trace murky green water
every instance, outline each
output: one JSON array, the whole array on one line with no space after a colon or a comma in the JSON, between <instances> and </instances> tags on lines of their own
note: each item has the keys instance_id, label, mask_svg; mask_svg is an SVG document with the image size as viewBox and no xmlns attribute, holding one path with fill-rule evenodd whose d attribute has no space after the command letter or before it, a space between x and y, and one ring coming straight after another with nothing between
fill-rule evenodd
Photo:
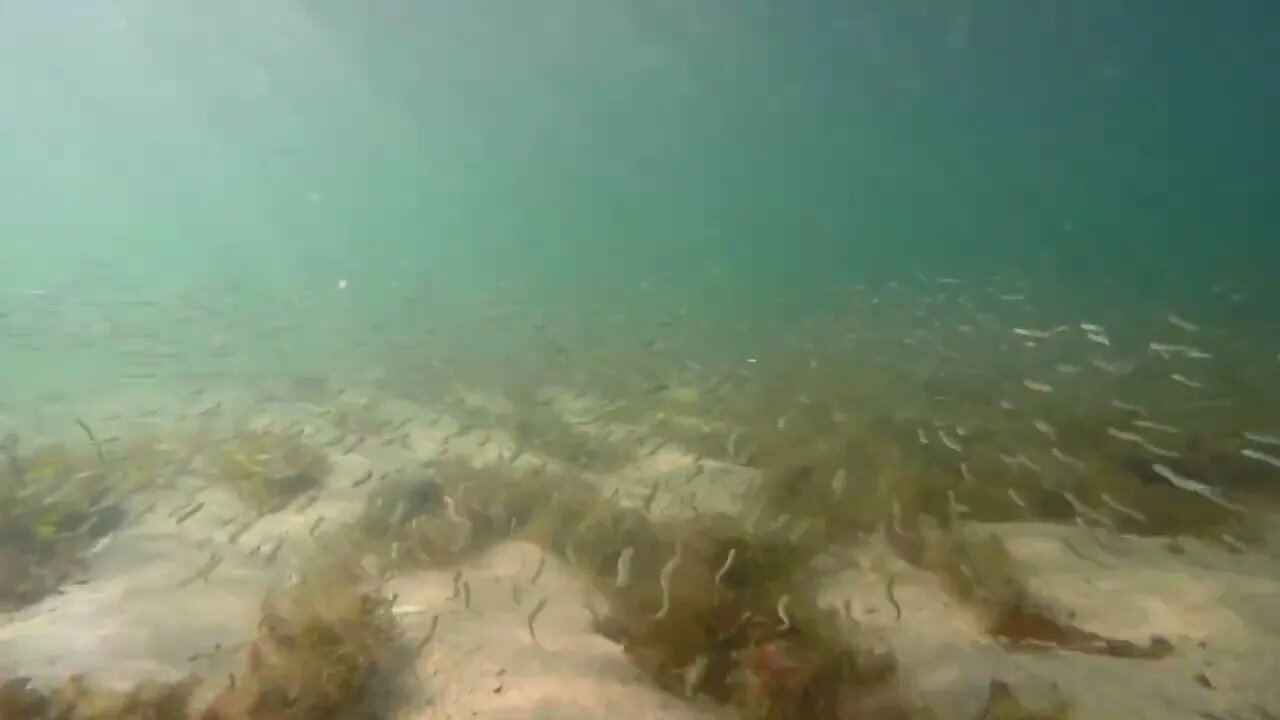
<instances>
[{"instance_id":1,"label":"murky green water","mask_svg":"<svg viewBox=\"0 0 1280 720\"><path fill-rule=\"evenodd\" d=\"M463 576L514 539L532 542L579 591L510 578L515 636L541 612L588 603L563 596L594 587L594 639L608 638L685 712L773 713L772 717L903 717L958 708L920 678L942 652L903 628L945 625L954 600L978 634L947 647L1000 645L1001 658L957 661L980 678L955 693L998 704L986 679L1049 677L1084 717L1271 717L1280 701L1248 678L1265 677L1279 635L1252 603L1258 588L1275 588L1280 496L1274 11L1265 3L244 3L57 2L0 8L0 678L30 676L53 688L66 676L112 667L119 686L240 671L243 647L204 648L207 638L246 625L240 641L284 662L294 690L326 679L340 647L353 697L397 674L364 634L390 647L401 632L449 657L454 611L429 609L433 572L463 598ZM876 663L849 659L877 644L847 625L884 631L906 681L890 688ZM261 588L292 587L276 635L239 620L256 615ZM359 596L316 609L300 590L355 576L372 584ZM188 629L191 658L156 652L148 638L181 636L182 616L213 623ZM289 717L352 712L348 697L319 694ZM254 680L216 694L220 718L241 714ZM1150 677L1089 705L1096 677ZM346 619L361 629L327 642L300 630ZM0 692L0 717L47 717ZM389 616L387 587L427 600ZM477 579L466 617L497 611ZM1124 664L1079 671L1033 654ZM447 689L447 677L417 689L492 713ZM317 557L349 559L355 568L309 570ZM1224 638L1220 656L1198 656L1206 637ZM169 613L143 609L173 591Z\"/></svg>"}]
</instances>

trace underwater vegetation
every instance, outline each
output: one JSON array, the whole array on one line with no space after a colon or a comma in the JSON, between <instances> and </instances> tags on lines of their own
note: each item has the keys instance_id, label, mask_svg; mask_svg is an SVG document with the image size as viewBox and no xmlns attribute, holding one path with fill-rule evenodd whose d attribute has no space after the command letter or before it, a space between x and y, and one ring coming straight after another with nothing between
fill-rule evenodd
<instances>
[{"instance_id":1,"label":"underwater vegetation","mask_svg":"<svg viewBox=\"0 0 1280 720\"><path fill-rule=\"evenodd\" d=\"M394 674L397 664L403 662L400 628L392 613L392 601L370 585L357 564L323 559L308 569L296 583L265 598L257 637L248 650L247 667L239 677L234 677L201 714L201 720L238 720L245 717L275 720L305 720L348 716L358 710L374 714L386 699L380 676Z\"/></svg>"},{"instance_id":2,"label":"underwater vegetation","mask_svg":"<svg viewBox=\"0 0 1280 720\"><path fill-rule=\"evenodd\" d=\"M586 471L607 472L621 468L634 460L636 452L635 443L625 438L610 436L600 432L572 425L546 403L537 399L530 399L517 406L517 412L509 418L507 428L513 437L518 455L528 452L566 463Z\"/></svg>"},{"instance_id":3,"label":"underwater vegetation","mask_svg":"<svg viewBox=\"0 0 1280 720\"><path fill-rule=\"evenodd\" d=\"M60 686L47 691L36 690L26 678L0 679L0 718L7 720L327 720L338 717L383 716L382 704L390 698L382 677L394 675L404 657L399 627L391 611L391 600L369 587L358 566L342 560L326 560L307 568L298 581L264 598L257 636L246 652L245 666L202 707L194 703L202 681L192 676L173 683L145 682L127 692L94 687L82 677L72 677Z\"/></svg>"},{"instance_id":4,"label":"underwater vegetation","mask_svg":"<svg viewBox=\"0 0 1280 720\"><path fill-rule=\"evenodd\" d=\"M453 460L417 468L387 479L372 495L360 522L361 550L390 554L392 568L448 566L512 536L535 541L585 575L607 603L595 617L596 631L620 644L633 662L661 687L680 697L705 697L738 708L751 718L928 718L930 712L912 702L899 681L896 660L836 609L818 607L812 590L818 586L814 562L833 539L819 530L797 535L777 526L753 530L724 515L708 514L680 521L656 522L641 509L623 507L585 480L541 471L521 473L503 466L475 466ZM1048 616L1039 625L1023 620L1038 610L1012 576L1013 561L1003 556L974 570L989 585L1011 584L1000 596L982 599L992 610L991 634L1015 643L1056 643L1063 649L1092 651L1099 643L1121 655L1128 646L1081 632ZM962 562L949 556L932 569L943 576ZM1062 717L1009 713L1012 694L999 705L1008 718Z\"/></svg>"},{"instance_id":5,"label":"underwater vegetation","mask_svg":"<svg viewBox=\"0 0 1280 720\"><path fill-rule=\"evenodd\" d=\"M1257 518L1243 497L1274 505L1278 486L1271 477L1265 484L1258 477L1267 469L1242 463L1241 442L1221 435L1168 434L1154 456L1125 429L1123 412L1113 409L1097 417L1042 412L1054 420L1016 418L1007 412L954 412L957 421L914 419L870 412L818 410L819 401L792 389L792 401L778 400L785 412L764 398L757 407L739 397L724 427L701 432L706 456L756 468L767 477L756 500L795 517L825 524L835 539L852 537L891 522L910 522L916 515L996 522L1042 521L1081 524L1106 532L1143 536L1188 535L1236 547L1258 542ZM689 435L688 425L675 436ZM1229 500L1228 490L1241 499Z\"/></svg>"},{"instance_id":6,"label":"underwater vegetation","mask_svg":"<svg viewBox=\"0 0 1280 720\"><path fill-rule=\"evenodd\" d=\"M972 532L963 527L939 528L932 522L925 522L911 531L890 531L885 535L900 558L939 577L944 589L976 610L986 632L1007 650L1041 651L1051 649L1123 658L1157 660L1173 653L1175 647L1166 638L1154 637L1144 644L1105 637L1077 627L1038 599L1029 591L1026 573L995 534Z\"/></svg>"},{"instance_id":7,"label":"underwater vegetation","mask_svg":"<svg viewBox=\"0 0 1280 720\"><path fill-rule=\"evenodd\" d=\"M403 467L373 484L363 514L319 553L332 558L373 555L384 570L455 565L509 538L532 540L583 574L606 602L595 618L596 631L615 641L655 684L680 697L706 697L757 719L929 719L931 712L913 701L894 657L844 613L817 605L818 561L829 551L881 536L899 557L938 578L942 587L975 611L988 635L1010 651L1067 651L1136 659L1159 659L1173 650L1162 638L1136 643L1106 638L1077 627L1029 593L1026 575L996 537L971 531L978 512L960 505L946 467L915 449L909 429L884 421L849 433L818 435L790 445L760 429L752 460L763 469L742 518L712 513L668 521L601 492L590 474L534 463L473 464L457 458ZM246 655L246 669L221 688L209 705L193 709L191 685L145 684L128 693L97 691L78 678L47 694L13 679L0 692L4 718L202 717L211 720L335 717L364 706L389 669L400 667L402 648L389 604L349 562L308 569L299 581L264 600L259 633ZM286 433L260 431L237 435L200 455L211 480L230 485L266 513L317 487L329 467L327 454ZM84 524L103 510L102 466L97 454L52 447L27 454L12 453L22 470L5 481L17 501L0 506L8 521L23 516L23 527L43 527L39 511ZM1029 711L995 678L984 718L1066 718L1067 710ZM33 481L67 483L77 478L78 506L24 500ZM139 444L139 467L161 451ZM113 473L129 465L123 457L107 460Z\"/></svg>"},{"instance_id":8,"label":"underwater vegetation","mask_svg":"<svg viewBox=\"0 0 1280 720\"><path fill-rule=\"evenodd\" d=\"M416 468L386 479L371 495L358 527L360 550L390 557L391 568L447 566L511 537L535 541L587 575L608 602L607 613L597 618L597 630L621 644L636 664L664 688L683 697L699 695L752 710L765 718L918 717L899 695L893 658L853 646L845 621L835 611L816 608L807 569L820 547L789 542L786 538L759 539L725 516L707 516L679 523L656 524L639 509L622 507L585 480L538 470L523 472L500 466L474 466L454 460Z\"/></svg>"},{"instance_id":9,"label":"underwater vegetation","mask_svg":"<svg viewBox=\"0 0 1280 720\"><path fill-rule=\"evenodd\" d=\"M262 513L278 512L302 495L317 489L331 467L329 456L323 449L307 444L295 434L272 429L262 429L245 432L219 444L202 457L208 472L215 481L229 486L248 504Z\"/></svg>"},{"instance_id":10,"label":"underwater vegetation","mask_svg":"<svg viewBox=\"0 0 1280 720\"><path fill-rule=\"evenodd\" d=\"M986 526L1028 521L1075 525L1118 545L1126 536L1200 537L1245 553L1261 543L1254 500L1275 500L1277 484L1267 458L1269 416L1247 397L1225 410L1217 396L1172 395L1169 373L1145 361L1113 382L1110 355L1098 366L1046 353L1043 367L1016 359L1019 347L973 370L958 370L980 356L959 333L945 338L952 350L874 351L784 340L761 362L693 365L674 351L667 366L658 348L631 374L625 361L597 363L600 398L582 398L531 383L490 404L478 390L432 417L457 423L453 437L510 437L496 464L475 465L451 454L445 437L431 463L407 465L373 480L362 516L328 535L388 570L457 566L507 538L531 540L585 576L605 602L593 610L597 632L615 641L654 684L677 696L710 699L751 718L929 718L931 712L915 703L899 662L846 611L818 606L819 568L836 555L874 541L936 582L991 640L1010 653L1079 653L1147 662L1166 658L1175 648L1161 637L1134 643L1093 633L1031 592L1028 572ZM269 602L245 672L219 690L215 704L194 710L210 718L331 716L359 707L378 669L393 665L393 635L376 596L325 610L289 591ZM5 522L25 549L46 536L68 544L20 554L56 568L89 547L99 531L70 533L66 528L91 528L115 497L93 495L108 474L146 484L148 470L182 460L156 446L128 450L135 463L90 437L91 446L38 479L81 480L83 499L67 505L57 492L26 491L52 502L5 501ZM331 456L289 432L255 430L194 452L205 477L228 486L262 514L283 509L300 496L319 490ZM721 470L750 488L730 515L695 511L679 520L652 509L657 492ZM327 446L354 448L381 435L381 448L418 418L382 413L378 403L344 395L326 415L343 437ZM1027 709L1000 678L992 678L983 718L1062 718L1068 708ZM661 479L638 508L627 487L607 496L615 472L639 461ZM18 493L49 460L7 451L5 493ZM142 688L122 705L174 704L184 689ZM5 686L4 707L26 707L33 691L16 681ZM437 433L416 433L398 448L415 453ZM346 636L325 619L340 616L352 619ZM332 393L327 386L298 390L317 400ZM427 385L448 390L453 381L432 375ZM355 584L339 573L325 581L334 586ZM704 476L693 491L710 494Z\"/></svg>"},{"instance_id":11,"label":"underwater vegetation","mask_svg":"<svg viewBox=\"0 0 1280 720\"><path fill-rule=\"evenodd\" d=\"M607 612L596 619L599 632L621 644L630 657L662 687L683 697L706 696L743 709L750 718L924 718L923 709L912 707L898 687L896 664L891 655L857 643L854 629L835 610L818 608L811 593L810 565L815 550L779 540L754 537L723 517L651 526L637 513L622 512L599 520L582 532L590 538L576 545L575 555L607 601Z\"/></svg>"},{"instance_id":12,"label":"underwater vegetation","mask_svg":"<svg viewBox=\"0 0 1280 720\"><path fill-rule=\"evenodd\" d=\"M567 482L565 476L538 468L522 471L500 466L478 466L456 458L405 468L385 478L370 494L364 511L355 525L359 546L373 550L393 568L409 568L450 565L490 547L496 542L515 537L533 539L548 547L574 515L582 516L600 501L595 488L583 482Z\"/></svg>"},{"instance_id":13,"label":"underwater vegetation","mask_svg":"<svg viewBox=\"0 0 1280 720\"><path fill-rule=\"evenodd\" d=\"M102 454L87 450L77 450L61 443L44 445L24 453L15 435L4 443L4 456L0 466L0 608L20 607L36 601L57 589L79 569L83 553L125 521L128 513L119 502L121 494ZM137 468L121 468L120 472L132 472Z\"/></svg>"},{"instance_id":14,"label":"underwater vegetation","mask_svg":"<svg viewBox=\"0 0 1280 720\"><path fill-rule=\"evenodd\" d=\"M27 678L6 679L0 686L0 718L19 720L186 720L192 717L189 707L199 682L193 678L174 683L146 682L128 691L107 690L94 687L83 678L75 677L68 680L61 686L47 693L33 688Z\"/></svg>"}]
</instances>

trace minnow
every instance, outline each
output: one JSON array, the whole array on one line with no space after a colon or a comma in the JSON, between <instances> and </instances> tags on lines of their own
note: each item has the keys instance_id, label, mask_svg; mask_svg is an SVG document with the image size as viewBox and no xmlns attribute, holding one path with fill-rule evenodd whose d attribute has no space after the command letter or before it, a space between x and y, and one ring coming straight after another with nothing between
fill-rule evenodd
<instances>
[{"instance_id":1,"label":"minnow","mask_svg":"<svg viewBox=\"0 0 1280 720\"><path fill-rule=\"evenodd\" d=\"M1163 464L1155 463L1151 467L1154 472L1169 481L1175 488L1199 495L1223 507L1242 513L1246 509L1239 505L1220 498L1214 490L1209 486L1189 478L1180 475Z\"/></svg>"},{"instance_id":2,"label":"minnow","mask_svg":"<svg viewBox=\"0 0 1280 720\"><path fill-rule=\"evenodd\" d=\"M535 585L540 578L545 568L546 562L546 554L544 553L539 556L538 563L528 583L531 586Z\"/></svg>"},{"instance_id":3,"label":"minnow","mask_svg":"<svg viewBox=\"0 0 1280 720\"><path fill-rule=\"evenodd\" d=\"M265 562L269 564L273 562L285 544L287 538L280 538L268 553L264 557Z\"/></svg>"},{"instance_id":4,"label":"minnow","mask_svg":"<svg viewBox=\"0 0 1280 720\"><path fill-rule=\"evenodd\" d=\"M1054 333L1051 331L1047 331L1035 329L1015 327L1013 329L1013 333L1020 336L1038 339L1044 339L1052 337Z\"/></svg>"},{"instance_id":5,"label":"minnow","mask_svg":"<svg viewBox=\"0 0 1280 720\"><path fill-rule=\"evenodd\" d=\"M1040 419L1034 419L1032 423L1033 427L1037 430L1051 439L1052 441L1057 442L1057 434L1056 430L1052 425L1045 421Z\"/></svg>"},{"instance_id":6,"label":"minnow","mask_svg":"<svg viewBox=\"0 0 1280 720\"><path fill-rule=\"evenodd\" d=\"M1212 359L1212 355L1198 348L1184 345L1150 342L1148 348L1160 355L1165 359L1169 359L1172 355L1179 355L1185 358L1192 359Z\"/></svg>"},{"instance_id":7,"label":"minnow","mask_svg":"<svg viewBox=\"0 0 1280 720\"><path fill-rule=\"evenodd\" d=\"M1194 381L1178 373L1172 373L1170 376L1171 379L1190 388L1197 389L1205 388L1203 384L1197 381Z\"/></svg>"},{"instance_id":8,"label":"minnow","mask_svg":"<svg viewBox=\"0 0 1280 720\"><path fill-rule=\"evenodd\" d=\"M1257 432L1247 431L1242 434L1243 438L1252 442L1267 445L1280 446L1280 436Z\"/></svg>"},{"instance_id":9,"label":"minnow","mask_svg":"<svg viewBox=\"0 0 1280 720\"><path fill-rule=\"evenodd\" d=\"M782 622L778 629L780 631L791 630L792 624L788 611L791 600L790 594L783 594L780 598L777 604L776 609L778 615Z\"/></svg>"},{"instance_id":10,"label":"minnow","mask_svg":"<svg viewBox=\"0 0 1280 720\"><path fill-rule=\"evenodd\" d=\"M191 584L197 581L206 581L211 574L222 563L222 557L215 553L196 572L179 583L177 587L181 588Z\"/></svg>"},{"instance_id":11,"label":"minnow","mask_svg":"<svg viewBox=\"0 0 1280 720\"><path fill-rule=\"evenodd\" d=\"M1134 369L1132 365L1124 362L1109 362L1096 358L1090 361L1092 365L1109 374L1115 376L1125 375L1129 373Z\"/></svg>"},{"instance_id":12,"label":"minnow","mask_svg":"<svg viewBox=\"0 0 1280 720\"><path fill-rule=\"evenodd\" d=\"M1072 506L1077 516L1078 520L1083 517L1087 517L1104 526L1115 533L1116 529L1107 517L1093 509L1081 501L1068 491L1061 491L1061 493L1068 501Z\"/></svg>"},{"instance_id":13,"label":"minnow","mask_svg":"<svg viewBox=\"0 0 1280 720\"><path fill-rule=\"evenodd\" d=\"M692 698L696 690L703 680L706 672L709 661L708 655L701 655L681 672L684 683L685 697Z\"/></svg>"},{"instance_id":14,"label":"minnow","mask_svg":"<svg viewBox=\"0 0 1280 720\"><path fill-rule=\"evenodd\" d=\"M467 521L458 514L456 505L454 500L447 495L443 495L443 499L446 509L447 516L452 522L460 524Z\"/></svg>"},{"instance_id":15,"label":"minnow","mask_svg":"<svg viewBox=\"0 0 1280 720\"><path fill-rule=\"evenodd\" d=\"M259 518L255 517L244 523L227 536L227 543L235 543L252 527L258 522Z\"/></svg>"},{"instance_id":16,"label":"minnow","mask_svg":"<svg viewBox=\"0 0 1280 720\"><path fill-rule=\"evenodd\" d=\"M204 500L196 503L176 517L175 524L179 525L192 517L201 511L205 506Z\"/></svg>"},{"instance_id":17,"label":"minnow","mask_svg":"<svg viewBox=\"0 0 1280 720\"><path fill-rule=\"evenodd\" d=\"M1191 332L1198 332L1200 328L1196 325L1174 314L1168 314L1166 317L1169 322L1179 328Z\"/></svg>"},{"instance_id":18,"label":"minnow","mask_svg":"<svg viewBox=\"0 0 1280 720\"><path fill-rule=\"evenodd\" d=\"M681 542L677 542L675 554L662 569L660 575L660 586L662 590L662 605L654 619L663 619L668 613L670 609L670 591L671 579L682 558L683 547Z\"/></svg>"},{"instance_id":19,"label":"minnow","mask_svg":"<svg viewBox=\"0 0 1280 720\"><path fill-rule=\"evenodd\" d=\"M891 573L888 577L885 590L887 599L895 611L895 620L900 621L902 617L902 610L900 605L896 598L895 591L896 579L896 575Z\"/></svg>"},{"instance_id":20,"label":"minnow","mask_svg":"<svg viewBox=\"0 0 1280 720\"><path fill-rule=\"evenodd\" d=\"M309 537L314 537L324 522L326 517L319 515L309 528L308 533Z\"/></svg>"},{"instance_id":21,"label":"minnow","mask_svg":"<svg viewBox=\"0 0 1280 720\"><path fill-rule=\"evenodd\" d=\"M1014 503L1025 510L1030 511L1029 507L1026 503L1016 492L1013 488L1007 488L1007 493L1008 495Z\"/></svg>"},{"instance_id":22,"label":"minnow","mask_svg":"<svg viewBox=\"0 0 1280 720\"><path fill-rule=\"evenodd\" d=\"M1091 341L1109 347L1111 343L1108 337L1104 333L1091 332L1086 333L1086 338Z\"/></svg>"},{"instance_id":23,"label":"minnow","mask_svg":"<svg viewBox=\"0 0 1280 720\"><path fill-rule=\"evenodd\" d=\"M103 550L111 541L114 537L114 533L111 533L100 538L84 553L85 557L93 557Z\"/></svg>"},{"instance_id":24,"label":"minnow","mask_svg":"<svg viewBox=\"0 0 1280 720\"><path fill-rule=\"evenodd\" d=\"M76 418L75 422L77 423L87 436L90 442L93 446L100 465L105 473L107 462L102 446L89 426L82 418Z\"/></svg>"},{"instance_id":25,"label":"minnow","mask_svg":"<svg viewBox=\"0 0 1280 720\"><path fill-rule=\"evenodd\" d=\"M1143 407L1133 404L1117 400L1110 401L1112 406L1122 410L1135 413L1139 415L1146 416L1147 412Z\"/></svg>"},{"instance_id":26,"label":"minnow","mask_svg":"<svg viewBox=\"0 0 1280 720\"><path fill-rule=\"evenodd\" d=\"M943 430L939 429L937 433L943 444L948 448L958 453L963 452L963 447L959 442L952 438Z\"/></svg>"},{"instance_id":27,"label":"minnow","mask_svg":"<svg viewBox=\"0 0 1280 720\"><path fill-rule=\"evenodd\" d=\"M668 444L668 439L664 438L660 438L658 442L655 443L653 447L649 449L645 455L647 457L651 457L655 455Z\"/></svg>"},{"instance_id":28,"label":"minnow","mask_svg":"<svg viewBox=\"0 0 1280 720\"><path fill-rule=\"evenodd\" d=\"M626 588L630 583L632 560L634 551L632 547L628 546L621 551L617 563L615 585L618 588Z\"/></svg>"},{"instance_id":29,"label":"minnow","mask_svg":"<svg viewBox=\"0 0 1280 720\"><path fill-rule=\"evenodd\" d=\"M1038 473L1042 472L1041 467L1020 453L1016 455L1010 455L1000 454L999 456L1002 461L1011 466L1020 466Z\"/></svg>"},{"instance_id":30,"label":"minnow","mask_svg":"<svg viewBox=\"0 0 1280 720\"><path fill-rule=\"evenodd\" d=\"M845 490L847 483L847 471L843 468L839 468L834 475L831 484L833 493L836 498L840 498Z\"/></svg>"},{"instance_id":31,"label":"minnow","mask_svg":"<svg viewBox=\"0 0 1280 720\"><path fill-rule=\"evenodd\" d=\"M1105 504L1121 513L1146 524L1147 520L1143 514L1119 503L1110 498L1106 493L1101 493L1100 498Z\"/></svg>"},{"instance_id":32,"label":"minnow","mask_svg":"<svg viewBox=\"0 0 1280 720\"><path fill-rule=\"evenodd\" d=\"M1054 388L1050 385L1046 383L1028 379L1024 379L1022 384L1027 388L1034 391L1048 394L1054 392Z\"/></svg>"},{"instance_id":33,"label":"minnow","mask_svg":"<svg viewBox=\"0 0 1280 720\"><path fill-rule=\"evenodd\" d=\"M1137 444L1153 454L1158 455L1163 457L1176 458L1181 456L1177 452L1158 447L1151 444L1144 438L1134 433L1121 430L1109 426L1106 431L1111 437Z\"/></svg>"},{"instance_id":34,"label":"minnow","mask_svg":"<svg viewBox=\"0 0 1280 720\"><path fill-rule=\"evenodd\" d=\"M738 462L736 451L736 446L740 431L736 431L731 434L726 443L726 450L729 460L736 463Z\"/></svg>"},{"instance_id":35,"label":"minnow","mask_svg":"<svg viewBox=\"0 0 1280 720\"><path fill-rule=\"evenodd\" d=\"M539 615L546 607L549 598L544 596L538 602L532 610L527 620L527 625L529 632L531 638L535 644L539 644L535 632L534 625L536 620Z\"/></svg>"},{"instance_id":36,"label":"minnow","mask_svg":"<svg viewBox=\"0 0 1280 720\"><path fill-rule=\"evenodd\" d=\"M1171 434L1178 434L1181 432L1178 428L1165 424L1142 419L1137 419L1131 423L1136 427Z\"/></svg>"},{"instance_id":37,"label":"minnow","mask_svg":"<svg viewBox=\"0 0 1280 720\"><path fill-rule=\"evenodd\" d=\"M1249 551L1248 545L1231 535L1223 532L1220 537L1226 544L1237 552L1244 553Z\"/></svg>"},{"instance_id":38,"label":"minnow","mask_svg":"<svg viewBox=\"0 0 1280 720\"><path fill-rule=\"evenodd\" d=\"M947 490L948 499L949 519L953 527L957 525L962 514L969 512L969 508L957 502L955 490Z\"/></svg>"},{"instance_id":39,"label":"minnow","mask_svg":"<svg viewBox=\"0 0 1280 720\"><path fill-rule=\"evenodd\" d=\"M1280 458L1251 448L1246 448L1239 451L1242 456L1269 464L1280 469Z\"/></svg>"},{"instance_id":40,"label":"minnow","mask_svg":"<svg viewBox=\"0 0 1280 720\"><path fill-rule=\"evenodd\" d=\"M917 434L920 444L925 445L929 445L930 443L922 428L917 428Z\"/></svg>"},{"instance_id":41,"label":"minnow","mask_svg":"<svg viewBox=\"0 0 1280 720\"><path fill-rule=\"evenodd\" d=\"M1084 472L1087 467L1084 462L1063 452L1058 447L1053 447L1050 452L1055 458L1067 465L1080 472Z\"/></svg>"},{"instance_id":42,"label":"minnow","mask_svg":"<svg viewBox=\"0 0 1280 720\"><path fill-rule=\"evenodd\" d=\"M419 652L433 639L439 624L439 614L433 615L433 616L428 629L424 636L419 642L417 648Z\"/></svg>"},{"instance_id":43,"label":"minnow","mask_svg":"<svg viewBox=\"0 0 1280 720\"><path fill-rule=\"evenodd\" d=\"M652 484L649 491L645 497L641 507L645 513L649 513L653 503L658 495L659 485L656 479Z\"/></svg>"},{"instance_id":44,"label":"minnow","mask_svg":"<svg viewBox=\"0 0 1280 720\"><path fill-rule=\"evenodd\" d=\"M722 582L724 577L730 570L736 557L736 548L730 548L725 561L714 577L714 581L717 586L722 586Z\"/></svg>"}]
</instances>

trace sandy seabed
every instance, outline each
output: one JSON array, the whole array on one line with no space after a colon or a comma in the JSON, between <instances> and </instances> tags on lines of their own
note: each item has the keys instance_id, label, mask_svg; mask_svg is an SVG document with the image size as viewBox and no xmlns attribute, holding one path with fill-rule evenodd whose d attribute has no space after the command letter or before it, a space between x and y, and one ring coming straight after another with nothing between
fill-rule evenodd
<instances>
[{"instance_id":1,"label":"sandy seabed","mask_svg":"<svg viewBox=\"0 0 1280 720\"><path fill-rule=\"evenodd\" d=\"M1176 651L1160 660L1137 660L1067 652L1009 653L990 639L970 611L944 591L935 577L901 561L876 540L825 557L818 602L845 612L866 636L897 655L908 693L940 718L980 717L992 678L1004 680L1026 697L1066 700L1077 718L1175 719L1275 717L1280 703L1280 564L1273 555L1232 553L1219 546L1184 539L1177 555L1159 538L1099 538L1083 528L1042 523L971 525L966 531L996 533L1031 572L1031 591L1091 633L1139 643L1157 635L1172 642ZM447 411L389 399L363 405L395 426L402 443L373 435L332 448L340 432L321 409L306 403L262 402L231 392L148 420L156 424L185 422L218 403L225 424L262 428L299 426L332 453L331 469L307 507L270 514L233 539L229 521L252 513L235 493L188 473L128 498L131 508L156 507L94 548L81 577L46 598L0 619L0 676L29 676L35 686L51 687L79 673L106 687L126 688L147 679L174 680L193 674L209 679L201 693L211 693L241 667L261 615L262 598L322 548L311 531L320 517L328 529L356 520L384 476L447 454L479 465L502 462L515 445L499 428L469 427L464 434ZM603 600L582 574L533 543L514 539L490 547L456 567L398 572L387 578L384 592L396 595L394 612L410 640L430 636L400 680L403 688L389 714L398 718L730 718L741 714L702 697L681 697L658 688L619 646L597 632L592 618ZM686 481L693 454L668 443L660 450L592 480L621 504L644 505L658 518L690 514L685 496L696 497L699 511L743 516L743 499L760 480L753 469L705 461L706 472ZM591 400L566 396L556 406L568 415L583 415ZM205 503L201 512L177 524L172 511L195 502ZM189 580L214 554L222 559L206 579ZM277 557L267 560L264 550L287 538ZM544 597L533 638L529 615ZM884 591L890 576L895 580L893 598ZM468 587L464 597L456 590L461 577ZM126 406L108 414L130 416Z\"/></svg>"}]
</instances>

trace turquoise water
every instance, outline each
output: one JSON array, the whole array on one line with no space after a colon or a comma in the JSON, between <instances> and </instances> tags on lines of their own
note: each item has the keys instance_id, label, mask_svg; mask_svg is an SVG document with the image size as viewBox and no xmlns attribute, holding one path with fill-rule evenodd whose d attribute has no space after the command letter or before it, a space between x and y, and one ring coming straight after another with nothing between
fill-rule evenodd
<instances>
[{"instance_id":1,"label":"turquoise water","mask_svg":"<svg viewBox=\"0 0 1280 720\"><path fill-rule=\"evenodd\" d=\"M1276 343L1274 130L1275 92L1264 76L1278 54L1263 2L1220 8L1150 2L1103 9L1068 3L840 4L539 3L530 5L397 3L368 6L328 1L305 4L232 2L213 7L120 2L89 8L57 2L4 9L0 82L4 95L0 206L4 399L11 412L147 385L183 392L248 381L276 388L303 377L410 384L426 369L486 384L516 374L535 384L596 377L637 384L771 354L801 374L806 355L839 354L858 303L886 301L875 342L858 345L858 358L894 365L895 345L920 332L917 360L963 375L996 364L988 352L1007 350L1011 329L1096 323L1115 330L1114 359L1148 366L1152 343L1188 335L1166 317L1190 318L1221 382L1196 403L1240 398L1250 429L1274 431ZM989 340L957 351L937 331L975 325ZM1076 346L1053 360L1084 365L1090 356Z\"/></svg>"},{"instance_id":2,"label":"turquoise water","mask_svg":"<svg viewBox=\"0 0 1280 720\"><path fill-rule=\"evenodd\" d=\"M1016 274L1065 315L1123 309L1195 308L1258 339L1274 331L1275 189L1266 174L1274 164L1274 92L1263 78L1277 52L1262 2L1208 10L1195 4L1133 3L1113 10L1050 2L1030 4L735 4L732 8L672 3L478 5L461 8L448 3L167 6L119 1L91 9L56 2L5 9L2 74L5 102L0 210L7 319L21 337L31 325L82 338L81 359L119 345L109 327L128 322L110 302L155 301L165 311L146 320L165 332L194 306L207 323L182 330L232 342L237 355L288 326L292 346L333 345L335 357L417 331L407 318L446 328L494 308L589 307L598 313L690 311L744 327L779 300L822 307L848 284L943 275L973 280ZM49 290L45 306L84 305L80 318L46 323L22 293ZM1223 292L1246 294L1246 303L1216 304ZM104 327L84 334L90 315Z\"/></svg>"},{"instance_id":3,"label":"turquoise water","mask_svg":"<svg viewBox=\"0 0 1280 720\"><path fill-rule=\"evenodd\" d=\"M1254 276L1273 233L1274 184L1261 174L1274 163L1273 92L1263 78L1276 53L1263 3L1236 3L1227 8L1148 2L1105 10L1066 3L808 3L795 8L757 1L725 6L671 3L476 5L397 3L373 7L328 1L302 5L232 2L215 8L118 2L88 10L59 2L5 9L4 232L9 266L66 269L104 254L157 278L191 274L233 288L255 281L278 288L348 273L380 288L394 278L446 273L455 284L503 282L548 294L570 285L602 295L652 276L692 293L719 266L723 285L749 281L789 289L866 274L988 272L1018 265L1047 280L1078 269L1101 269L1145 287L1198 278Z\"/></svg>"},{"instance_id":4,"label":"turquoise water","mask_svg":"<svg viewBox=\"0 0 1280 720\"><path fill-rule=\"evenodd\" d=\"M83 441L76 417L97 428L243 392L265 404L295 400L342 415L354 393L465 415L487 393L512 404L474 421L518 434L577 392L592 411L563 421L621 417L696 455L775 475L798 464L830 474L844 445L876 448L863 460L904 484L891 516L943 515L958 500L980 520L1089 524L1098 511L1128 535L1187 535L1275 559L1274 508L1280 495L1280 363L1278 85L1280 10L1265 2L982 0L935 2L445 2L49 0L0 6L0 434L31 448L53 439ZM1155 466L1208 485L1207 494L1174 485ZM697 433L671 425L688 415L705 423ZM883 532L890 504L869 508ZM129 426L99 433L128 441ZM990 484L972 488L974 467Z\"/></svg>"}]
</instances>

